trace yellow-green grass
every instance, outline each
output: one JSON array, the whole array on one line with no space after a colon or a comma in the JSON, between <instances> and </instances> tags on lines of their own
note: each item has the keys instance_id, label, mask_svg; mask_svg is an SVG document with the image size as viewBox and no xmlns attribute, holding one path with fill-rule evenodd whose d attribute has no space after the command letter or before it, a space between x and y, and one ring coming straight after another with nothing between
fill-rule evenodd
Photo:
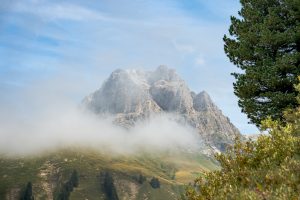
<instances>
[{"instance_id":1,"label":"yellow-green grass","mask_svg":"<svg viewBox=\"0 0 300 200\"><path fill-rule=\"evenodd\" d=\"M47 194L43 186L51 183L53 186L54 197L56 195L61 184L68 179L72 170L76 169L79 174L79 187L74 190L71 194L70 199L98 199L105 198L101 186L100 174L105 171L109 171L113 173L114 179L126 181L124 183L133 184L138 188L136 195L137 199L144 199L145 194L150 199L171 199L175 195L179 196L183 191L184 185L190 183L195 178L205 171L216 169L218 168L214 161L199 153L193 153L195 154L180 152L181 153L163 152L152 153L142 152L138 154L122 155L104 153L97 150L85 148L68 148L46 153L40 155L20 157L14 157L2 156L0 159L0 199L5 199L9 193L23 189L27 182L31 181L33 184L33 192L41 199L47 199ZM157 190L150 187L149 180L153 177L159 177L161 184L161 188ZM147 181L142 184L137 184L134 178L140 174L142 174L147 177ZM130 192L125 187L124 191L118 191L121 195L125 195Z\"/></svg>"}]
</instances>

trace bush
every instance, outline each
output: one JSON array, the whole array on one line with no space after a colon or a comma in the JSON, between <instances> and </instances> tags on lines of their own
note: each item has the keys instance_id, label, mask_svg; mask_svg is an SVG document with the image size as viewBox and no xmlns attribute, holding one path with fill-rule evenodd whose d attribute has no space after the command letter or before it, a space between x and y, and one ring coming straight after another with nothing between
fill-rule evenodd
<instances>
[{"instance_id":1,"label":"bush","mask_svg":"<svg viewBox=\"0 0 300 200\"><path fill-rule=\"evenodd\" d=\"M222 167L220 171L207 172L203 178L198 178L195 182L196 187L189 187L186 192L186 196L191 200L212 199L287 199L299 199L300 191L300 141L299 137L300 127L300 108L286 112L285 116L287 123L281 126L280 122L269 119L265 120L262 125L269 133L258 137L257 141L250 141L243 142L237 138L233 147L223 154L216 155L216 157Z\"/></svg>"},{"instance_id":2,"label":"bush","mask_svg":"<svg viewBox=\"0 0 300 200\"><path fill-rule=\"evenodd\" d=\"M158 178L153 177L150 182L150 185L153 186L151 187L155 189L160 188L160 183Z\"/></svg>"}]
</instances>

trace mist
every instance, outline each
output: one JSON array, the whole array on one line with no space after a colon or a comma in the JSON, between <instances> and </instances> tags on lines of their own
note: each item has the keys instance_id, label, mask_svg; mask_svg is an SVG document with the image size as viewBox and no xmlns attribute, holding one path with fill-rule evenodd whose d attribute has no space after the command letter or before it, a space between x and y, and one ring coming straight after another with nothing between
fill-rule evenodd
<instances>
[{"instance_id":1,"label":"mist","mask_svg":"<svg viewBox=\"0 0 300 200\"><path fill-rule=\"evenodd\" d=\"M113 123L113 116L99 116L80 109L80 101L71 97L69 87L64 88L62 84L54 81L53 84L48 83L46 84L39 83L35 86L19 92L14 100L9 102L2 102L0 118L0 154L23 155L38 154L46 151L72 147L86 147L114 153L130 154L142 151L159 151L180 149L195 150L201 146L201 139L198 133L191 127L181 125L172 120L173 116L169 114L161 114L150 118L146 120L137 122L135 126L129 129L125 129ZM59 91L54 88L59 87Z\"/></svg>"}]
</instances>

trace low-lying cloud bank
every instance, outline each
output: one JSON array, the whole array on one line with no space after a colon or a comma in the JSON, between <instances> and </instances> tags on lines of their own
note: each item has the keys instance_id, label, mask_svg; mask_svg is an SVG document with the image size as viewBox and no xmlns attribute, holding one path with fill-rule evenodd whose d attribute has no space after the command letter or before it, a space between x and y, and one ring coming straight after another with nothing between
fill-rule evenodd
<instances>
[{"instance_id":1,"label":"low-lying cloud bank","mask_svg":"<svg viewBox=\"0 0 300 200\"><path fill-rule=\"evenodd\" d=\"M128 130L113 124L113 117L101 118L93 114L81 111L80 109L68 106L66 106L64 110L62 105L59 110L52 109L45 107L49 110L41 115L30 116L20 118L11 115L5 119L2 117L0 124L0 152L7 154L34 154L49 150L53 150L58 148L73 147L89 147L96 148L100 150L108 150L117 153L134 153L141 150L148 150L152 152L158 150L170 150L176 148L194 150L198 148L201 142L200 136L192 128L181 125L172 120L170 115L161 115L153 117L148 120L138 122L135 127Z\"/></svg>"},{"instance_id":2,"label":"low-lying cloud bank","mask_svg":"<svg viewBox=\"0 0 300 200\"><path fill-rule=\"evenodd\" d=\"M151 151L160 150L180 149L197 150L202 143L199 134L191 127L180 125L170 118L174 116L166 115L161 115L153 117L148 120L138 122L135 127L128 130L113 124L113 116L102 118L94 114L82 111L78 105L81 98L91 90L79 81L69 80L63 76L63 78L51 79L48 81L39 81L26 87L16 91L9 90L0 97L0 154L18 154L25 155L38 154L44 151L55 150L59 148L78 147L89 147L117 153L133 153L138 152L142 149Z\"/></svg>"}]
</instances>

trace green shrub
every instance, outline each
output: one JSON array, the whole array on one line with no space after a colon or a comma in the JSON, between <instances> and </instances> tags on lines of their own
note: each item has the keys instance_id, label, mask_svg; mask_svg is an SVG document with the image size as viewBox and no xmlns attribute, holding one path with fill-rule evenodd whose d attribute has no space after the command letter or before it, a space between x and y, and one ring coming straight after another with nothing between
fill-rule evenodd
<instances>
[{"instance_id":1,"label":"green shrub","mask_svg":"<svg viewBox=\"0 0 300 200\"><path fill-rule=\"evenodd\" d=\"M153 186L151 187L155 189L160 188L160 182L158 178L153 177L150 182L150 185Z\"/></svg>"},{"instance_id":2,"label":"green shrub","mask_svg":"<svg viewBox=\"0 0 300 200\"><path fill-rule=\"evenodd\" d=\"M263 122L262 127L269 133L261 135L256 141L250 141L243 142L237 138L234 145L227 152L215 156L219 162L221 166L221 170L206 173L204 178L198 178L195 182L195 187L189 187L186 192L187 198L191 200L212 199L278 199L299 199L300 193L300 140L299 136L300 128L300 108L286 112L285 116L287 123L281 126L280 122L268 119Z\"/></svg>"}]
</instances>

